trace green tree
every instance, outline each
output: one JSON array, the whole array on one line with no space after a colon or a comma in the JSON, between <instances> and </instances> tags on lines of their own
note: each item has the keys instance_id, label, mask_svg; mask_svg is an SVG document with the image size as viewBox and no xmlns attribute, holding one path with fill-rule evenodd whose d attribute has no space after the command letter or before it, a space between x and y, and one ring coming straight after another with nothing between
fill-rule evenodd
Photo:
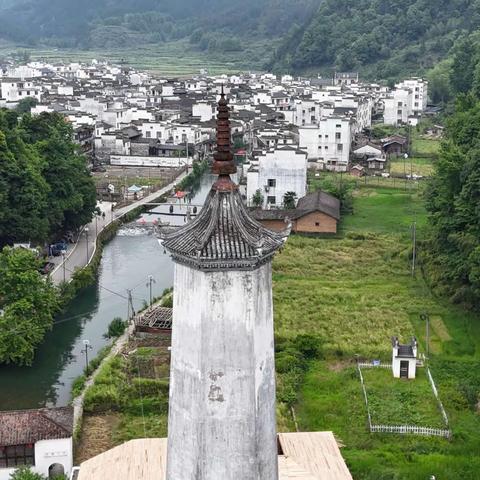
<instances>
[{"instance_id":1,"label":"green tree","mask_svg":"<svg viewBox=\"0 0 480 480\"><path fill-rule=\"evenodd\" d=\"M0 216L0 246L13 241L42 241L48 236L49 224L45 220L47 208L47 198L49 187L42 175L43 164L38 154L29 146L25 145L16 132L5 128L6 118L0 114L0 183L5 187L0 195L0 201L2 205L2 212Z\"/></svg>"},{"instance_id":2,"label":"green tree","mask_svg":"<svg viewBox=\"0 0 480 480\"><path fill-rule=\"evenodd\" d=\"M124 333L127 326L127 322L123 321L120 317L115 317L110 324L109 324L107 333L104 336L109 339L116 338L120 337Z\"/></svg>"},{"instance_id":3,"label":"green tree","mask_svg":"<svg viewBox=\"0 0 480 480\"><path fill-rule=\"evenodd\" d=\"M283 205L285 209L295 209L296 206L297 196L296 192L291 191L287 192L286 192L283 198Z\"/></svg>"},{"instance_id":4,"label":"green tree","mask_svg":"<svg viewBox=\"0 0 480 480\"><path fill-rule=\"evenodd\" d=\"M56 291L49 280L44 280L38 271L39 263L32 252L24 249L13 249L5 247L0 254L0 309L4 312L0 316L0 363L15 363L21 365L30 365L33 361L35 349L43 339L46 332L52 327L53 317L58 307L58 300Z\"/></svg>"},{"instance_id":5,"label":"green tree","mask_svg":"<svg viewBox=\"0 0 480 480\"><path fill-rule=\"evenodd\" d=\"M16 108L16 112L20 114L29 113L30 113L32 108L36 106L38 102L35 98L31 97L26 97L19 102Z\"/></svg>"},{"instance_id":6,"label":"green tree","mask_svg":"<svg viewBox=\"0 0 480 480\"><path fill-rule=\"evenodd\" d=\"M51 233L61 230L74 230L90 222L96 206L96 191L94 182L87 169L85 158L77 153L76 147L72 141L72 128L61 115L45 113L34 117L27 115L23 117L19 128L24 141L32 144L43 160L44 167L42 173L49 186L48 203L48 218Z\"/></svg>"},{"instance_id":7,"label":"green tree","mask_svg":"<svg viewBox=\"0 0 480 480\"><path fill-rule=\"evenodd\" d=\"M35 473L28 467L24 467L17 468L10 476L10 480L46 480L46 476L45 478L42 474Z\"/></svg>"},{"instance_id":8,"label":"green tree","mask_svg":"<svg viewBox=\"0 0 480 480\"><path fill-rule=\"evenodd\" d=\"M477 305L480 298L480 214L480 146L478 142L480 135L480 102L474 100L472 96L462 96L457 103L457 111L447 123L447 137L435 166L435 173L428 185L425 196L432 232L425 258L431 270L431 276L437 279L436 286L450 295L452 299L471 305Z\"/></svg>"},{"instance_id":9,"label":"green tree","mask_svg":"<svg viewBox=\"0 0 480 480\"><path fill-rule=\"evenodd\" d=\"M253 206L258 208L261 207L262 207L264 201L264 197L262 194L260 189L257 189L255 193L252 197L252 202Z\"/></svg>"},{"instance_id":10,"label":"green tree","mask_svg":"<svg viewBox=\"0 0 480 480\"><path fill-rule=\"evenodd\" d=\"M455 93L468 93L471 89L473 84L476 64L478 60L474 43L469 36L458 43L453 60L450 76L450 82Z\"/></svg>"}]
</instances>

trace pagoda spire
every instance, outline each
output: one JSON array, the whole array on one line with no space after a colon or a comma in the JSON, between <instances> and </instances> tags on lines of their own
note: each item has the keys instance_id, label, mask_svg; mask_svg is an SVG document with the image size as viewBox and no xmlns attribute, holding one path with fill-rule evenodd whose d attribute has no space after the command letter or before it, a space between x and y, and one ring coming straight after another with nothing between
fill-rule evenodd
<instances>
[{"instance_id":1,"label":"pagoda spire","mask_svg":"<svg viewBox=\"0 0 480 480\"><path fill-rule=\"evenodd\" d=\"M225 96L223 83L222 85L221 96L217 108L217 121L216 138L217 148L214 154L214 160L212 170L213 173L219 176L212 188L218 191L230 191L235 190L239 187L230 179L230 174L235 174L237 170L232 153L231 136L230 111L228 105L228 101Z\"/></svg>"}]
</instances>

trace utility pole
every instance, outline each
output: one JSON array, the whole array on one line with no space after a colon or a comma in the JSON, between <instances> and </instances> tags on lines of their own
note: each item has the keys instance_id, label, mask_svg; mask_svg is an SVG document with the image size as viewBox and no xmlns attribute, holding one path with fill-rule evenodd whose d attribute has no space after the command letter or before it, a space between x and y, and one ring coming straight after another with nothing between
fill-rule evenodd
<instances>
[{"instance_id":1,"label":"utility pole","mask_svg":"<svg viewBox=\"0 0 480 480\"><path fill-rule=\"evenodd\" d=\"M152 285L156 283L156 282L152 275L149 275L148 278L148 282L145 286L149 287L149 292L150 306L151 306L153 302L152 289Z\"/></svg>"},{"instance_id":2,"label":"utility pole","mask_svg":"<svg viewBox=\"0 0 480 480\"><path fill-rule=\"evenodd\" d=\"M86 243L86 260L87 258L86 264L88 267L89 259L89 244L88 246L89 239L89 235L88 237L89 232L89 228L87 227L85 227Z\"/></svg>"},{"instance_id":3,"label":"utility pole","mask_svg":"<svg viewBox=\"0 0 480 480\"><path fill-rule=\"evenodd\" d=\"M88 375L89 364L88 355L88 351L94 348L91 345L89 340L85 339L83 341L84 349L80 350L82 351L80 352L85 354L85 366L86 374Z\"/></svg>"},{"instance_id":4,"label":"utility pole","mask_svg":"<svg viewBox=\"0 0 480 480\"><path fill-rule=\"evenodd\" d=\"M412 241L413 245L412 250L412 277L414 277L415 276L416 264L416 220L413 224L412 231Z\"/></svg>"},{"instance_id":5,"label":"utility pole","mask_svg":"<svg viewBox=\"0 0 480 480\"><path fill-rule=\"evenodd\" d=\"M425 312L420 315L421 320L425 321L426 323L426 358L428 362L429 356L429 316L427 312Z\"/></svg>"},{"instance_id":6,"label":"utility pole","mask_svg":"<svg viewBox=\"0 0 480 480\"><path fill-rule=\"evenodd\" d=\"M128 303L127 308L127 321L129 325L131 321L134 318L135 314L134 305L133 307L132 289L127 289L127 299Z\"/></svg>"},{"instance_id":7,"label":"utility pole","mask_svg":"<svg viewBox=\"0 0 480 480\"><path fill-rule=\"evenodd\" d=\"M66 283L66 260L65 253L62 253L63 267L63 282Z\"/></svg>"}]
</instances>

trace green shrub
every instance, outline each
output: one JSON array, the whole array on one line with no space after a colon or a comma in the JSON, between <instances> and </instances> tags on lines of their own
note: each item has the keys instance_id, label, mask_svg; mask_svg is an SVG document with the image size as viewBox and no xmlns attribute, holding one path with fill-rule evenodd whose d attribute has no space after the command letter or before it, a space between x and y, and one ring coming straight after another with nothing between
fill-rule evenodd
<instances>
[{"instance_id":1,"label":"green shrub","mask_svg":"<svg viewBox=\"0 0 480 480\"><path fill-rule=\"evenodd\" d=\"M34 473L29 467L23 466L13 472L10 476L10 480L45 480L45 478L42 474Z\"/></svg>"},{"instance_id":2,"label":"green shrub","mask_svg":"<svg viewBox=\"0 0 480 480\"><path fill-rule=\"evenodd\" d=\"M86 376L82 374L76 378L75 379L72 385L72 389L71 392L72 398L75 398L79 396L82 392L85 387L86 377Z\"/></svg>"},{"instance_id":3,"label":"green shrub","mask_svg":"<svg viewBox=\"0 0 480 480\"><path fill-rule=\"evenodd\" d=\"M122 320L120 317L117 317L112 320L113 321L109 324L107 332L104 336L109 339L121 337L125 331L127 327L127 322Z\"/></svg>"},{"instance_id":4,"label":"green shrub","mask_svg":"<svg viewBox=\"0 0 480 480\"><path fill-rule=\"evenodd\" d=\"M85 395L84 408L85 412L96 413L112 410L113 411L120 410L121 405L121 401L119 392L115 385L99 384L95 384L87 390Z\"/></svg>"},{"instance_id":5,"label":"green shrub","mask_svg":"<svg viewBox=\"0 0 480 480\"><path fill-rule=\"evenodd\" d=\"M162 380L146 378L134 378L132 382L134 387L140 392L142 396L164 395L167 394L168 396L169 388L169 380Z\"/></svg>"},{"instance_id":6,"label":"green shrub","mask_svg":"<svg viewBox=\"0 0 480 480\"><path fill-rule=\"evenodd\" d=\"M103 347L98 353L96 357L95 357L89 362L89 366L88 370L90 373L96 370L104 359L107 357L110 352L112 347L110 345Z\"/></svg>"}]
</instances>

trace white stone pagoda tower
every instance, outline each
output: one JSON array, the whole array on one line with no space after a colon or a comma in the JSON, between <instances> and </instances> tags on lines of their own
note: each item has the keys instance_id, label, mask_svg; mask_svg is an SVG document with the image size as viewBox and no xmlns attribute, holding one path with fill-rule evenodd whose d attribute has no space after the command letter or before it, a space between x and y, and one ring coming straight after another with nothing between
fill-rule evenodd
<instances>
[{"instance_id":1,"label":"white stone pagoda tower","mask_svg":"<svg viewBox=\"0 0 480 480\"><path fill-rule=\"evenodd\" d=\"M174 297L167 470L167 480L278 480L275 402L275 378L271 262L275 253L285 242L289 232L278 233L270 231L252 219L245 207L237 187L230 177L236 170L231 149L231 136L228 104L223 93L218 105L217 136L217 150L214 156L213 173L219 175L198 218L185 226L163 236L163 244L171 254L175 264Z\"/></svg>"}]
</instances>

